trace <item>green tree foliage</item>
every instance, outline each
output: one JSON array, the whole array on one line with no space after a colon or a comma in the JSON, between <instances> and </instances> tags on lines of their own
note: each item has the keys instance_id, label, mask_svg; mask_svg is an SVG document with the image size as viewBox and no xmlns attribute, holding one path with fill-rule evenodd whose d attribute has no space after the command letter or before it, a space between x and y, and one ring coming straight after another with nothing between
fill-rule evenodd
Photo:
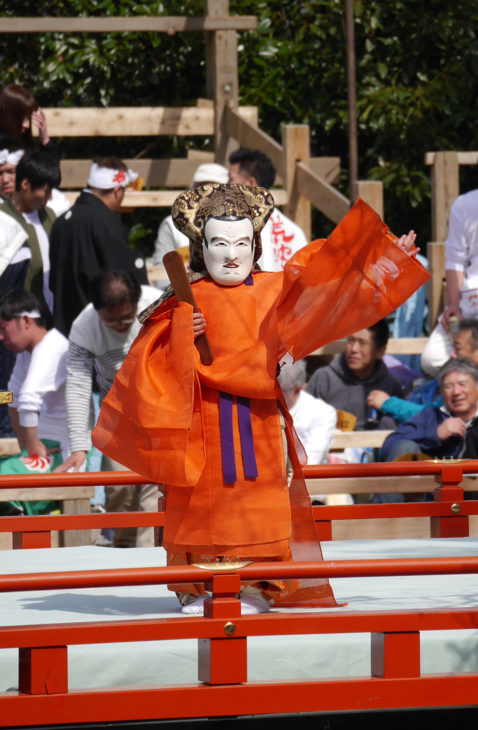
<instances>
[{"instance_id":1,"label":"green tree foliage","mask_svg":"<svg viewBox=\"0 0 478 730\"><path fill-rule=\"evenodd\" d=\"M423 242L430 238L429 172L423 161L427 149L477 149L478 1L451 3L447 0L355 0L355 11L360 177L379 179L385 184L386 219L397 232L413 224ZM278 140L282 123L309 123L312 133L313 155L339 155L346 170L347 161L347 98L345 64L344 0L230 0L231 13L258 16L258 31L239 33L240 102L259 106L261 127ZM151 33L131 34L116 33L104 35L72 34L0 36L1 84L16 80L34 91L43 105L186 105L206 95L204 36L198 33L179 33L172 36ZM173 0L137 2L126 0L3 0L0 12L5 15L203 15L203 0ZM207 146L208 140L154 140L150 156L182 154L185 144ZM152 140L125 141L120 152L125 156L139 154ZM64 141L65 155L90 154L90 148L82 142ZM471 174L465 182L470 187L477 183ZM346 174L342 186L346 192Z\"/></svg>"}]
</instances>

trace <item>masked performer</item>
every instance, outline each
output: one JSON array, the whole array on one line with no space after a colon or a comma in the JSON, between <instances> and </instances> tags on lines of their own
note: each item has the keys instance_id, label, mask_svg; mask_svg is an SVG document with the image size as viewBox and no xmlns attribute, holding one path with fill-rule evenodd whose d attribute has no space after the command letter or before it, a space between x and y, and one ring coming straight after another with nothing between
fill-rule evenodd
<instances>
[{"instance_id":1,"label":"masked performer","mask_svg":"<svg viewBox=\"0 0 478 730\"><path fill-rule=\"evenodd\" d=\"M316 240L296 253L281 272L261 272L253 267L261 254L260 233L274 207L272 195L264 189L237 185L210 184L181 193L171 211L176 226L189 237L191 248L192 289L200 313L193 314L191 305L177 301L172 292L142 314L143 327L104 402L93 440L100 450L151 480L166 485L166 515L164 538L169 564L233 560L290 560L294 560L321 559L307 492L301 474L290 418L276 377L278 366L286 356L298 360L324 344L371 325L399 306L429 276L412 255L414 232L396 241L373 210L360 200L326 240ZM336 605L327 580L306 585L291 581L244 586L241 592L242 613L266 612L270 605ZM204 590L201 585L174 586L185 613L203 613ZM211 365L202 365L193 340L206 329L214 359ZM296 477L288 489L284 435Z\"/></svg>"}]
</instances>

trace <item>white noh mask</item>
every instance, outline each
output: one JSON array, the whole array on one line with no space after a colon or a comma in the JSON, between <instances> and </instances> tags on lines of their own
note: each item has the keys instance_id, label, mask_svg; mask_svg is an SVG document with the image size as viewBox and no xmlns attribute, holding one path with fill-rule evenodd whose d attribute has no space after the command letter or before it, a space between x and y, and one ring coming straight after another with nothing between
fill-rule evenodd
<instances>
[{"instance_id":1,"label":"white noh mask","mask_svg":"<svg viewBox=\"0 0 478 730\"><path fill-rule=\"evenodd\" d=\"M205 225L204 233L207 244L203 242L202 247L205 265L210 276L216 283L227 286L234 286L243 283L251 271L254 262L255 242L253 242L253 229L252 222L246 218L239 220L227 221L210 218Z\"/></svg>"}]
</instances>

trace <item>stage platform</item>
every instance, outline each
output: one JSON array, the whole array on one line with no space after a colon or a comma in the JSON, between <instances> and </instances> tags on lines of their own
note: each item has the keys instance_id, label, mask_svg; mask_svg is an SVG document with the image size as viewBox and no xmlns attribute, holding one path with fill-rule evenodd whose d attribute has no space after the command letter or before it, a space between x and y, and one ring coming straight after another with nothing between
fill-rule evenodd
<instances>
[{"instance_id":1,"label":"stage platform","mask_svg":"<svg viewBox=\"0 0 478 730\"><path fill-rule=\"evenodd\" d=\"M163 586L143 586L0 593L0 626L10 626L166 618L182 618L176 597ZM99 687L179 685L198 682L197 639L69 646L68 657L70 689ZM370 676L371 668L370 633L248 637L248 681L267 681ZM478 603L478 574L348 578L333 579L332 583L337 601L347 603L346 607L322 609L328 613L444 609L459 607L475 608ZM46 572L165 566L165 553L162 548L118 549L88 546L45 550L19 550L2 552L0 573L4 575ZM358 560L362 559L478 556L478 538L445 539L343 541L323 543L324 560ZM478 672L478 629L464 627L462 631L423 631L421 641L421 674ZM0 649L0 693L18 686L18 649ZM318 613L320 609L282 609L281 613Z\"/></svg>"}]
</instances>

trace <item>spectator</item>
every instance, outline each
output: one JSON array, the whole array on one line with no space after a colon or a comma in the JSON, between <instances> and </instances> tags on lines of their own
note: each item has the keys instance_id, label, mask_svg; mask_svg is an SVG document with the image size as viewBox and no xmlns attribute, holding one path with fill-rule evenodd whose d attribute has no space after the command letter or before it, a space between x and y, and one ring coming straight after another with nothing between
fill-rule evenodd
<instances>
[{"instance_id":1,"label":"spectator","mask_svg":"<svg viewBox=\"0 0 478 730\"><path fill-rule=\"evenodd\" d=\"M34 142L32 132L33 124L37 127L40 145L43 150L59 160L59 150L48 134L45 115L34 95L22 86L18 84L8 84L0 94L0 133L5 135L17 141L24 150L30 150L34 148Z\"/></svg>"},{"instance_id":2,"label":"spectator","mask_svg":"<svg viewBox=\"0 0 478 730\"><path fill-rule=\"evenodd\" d=\"M101 402L109 390L140 328L136 315L158 298L158 290L148 286L140 286L131 271L116 271L99 273L93 280L91 287L91 303L87 305L73 323L70 334L68 351L66 396L68 431L72 454L57 471L80 470L84 464L91 445L91 397L94 372L97 378ZM130 485L122 487L106 487L106 511L157 510L158 486L140 486ZM124 528L116 531L114 545L119 546L139 546L152 545L153 528ZM126 470L121 464L103 456L102 470Z\"/></svg>"},{"instance_id":3,"label":"spectator","mask_svg":"<svg viewBox=\"0 0 478 730\"><path fill-rule=\"evenodd\" d=\"M319 398L315 398L305 391L303 387L306 381L306 363L304 359L297 362L282 365L278 379L287 406L292 417L295 430L306 452L308 464L319 464L328 462L328 454L336 428L337 418L336 410ZM330 504L329 495L321 494L314 494L310 496L314 504ZM332 495L332 502L351 503L349 495ZM288 475L291 468L290 463L288 459Z\"/></svg>"},{"instance_id":4,"label":"spectator","mask_svg":"<svg viewBox=\"0 0 478 730\"><path fill-rule=\"evenodd\" d=\"M23 156L24 152L20 145L16 141L6 137L0 137L0 204L14 192L15 188L16 167L18 163Z\"/></svg>"},{"instance_id":5,"label":"spectator","mask_svg":"<svg viewBox=\"0 0 478 730\"><path fill-rule=\"evenodd\" d=\"M424 453L432 457L461 457L465 451L467 434L474 425L478 410L478 366L464 358L452 358L443 367L439 376L439 383L444 403L442 407L433 407L425 408L412 418L399 426L394 433L388 436L383 445L383 459L388 462L406 454Z\"/></svg>"},{"instance_id":6,"label":"spectator","mask_svg":"<svg viewBox=\"0 0 478 730\"><path fill-rule=\"evenodd\" d=\"M8 386L15 398L9 408L10 418L22 452L20 456L15 456L2 460L0 470L1 474L22 473L42 473L51 471L69 456L69 446L67 437L65 396L67 339L55 329L47 330L45 321L40 314L38 300L31 293L13 290L2 295L0 299L0 340L9 351L17 355L15 365ZM52 502L21 503L21 510L30 514L51 510Z\"/></svg>"},{"instance_id":7,"label":"spectator","mask_svg":"<svg viewBox=\"0 0 478 730\"><path fill-rule=\"evenodd\" d=\"M284 269L285 264L292 256L296 252L308 243L304 233L301 228L288 218L279 209L275 208L261 234L262 254L257 262L263 271L280 271ZM270 189L274 183L276 172L271 160L268 156L259 150L238 149L229 156L229 182L262 187Z\"/></svg>"},{"instance_id":8,"label":"spectator","mask_svg":"<svg viewBox=\"0 0 478 730\"><path fill-rule=\"evenodd\" d=\"M13 193L15 189L16 171L16 166L24 154L24 151L17 142L6 137L0 137L0 204ZM68 200L64 194L57 188L52 188L51 196L47 203L47 207L53 211L57 217L68 209L70 205Z\"/></svg>"},{"instance_id":9,"label":"spectator","mask_svg":"<svg viewBox=\"0 0 478 730\"><path fill-rule=\"evenodd\" d=\"M127 233L118 214L123 200L126 186L137 177L117 157L104 157L98 159L92 164L86 189L82 191L72 208L58 218L53 227L51 238L51 269L50 286L54 296L54 324L63 334L68 335L73 321L89 302L89 289L93 278L102 271L111 271L118 268L132 272L139 284L147 284L147 278L144 258L130 248Z\"/></svg>"},{"instance_id":10,"label":"spectator","mask_svg":"<svg viewBox=\"0 0 478 730\"><path fill-rule=\"evenodd\" d=\"M451 355L453 331L450 334L450 323L453 327L453 318L478 318L478 245L476 233L478 224L478 188L458 197L451 206L448 236L445 243L446 295L447 305L430 337L421 359L422 369L432 377L436 377L442 366Z\"/></svg>"},{"instance_id":11,"label":"spectator","mask_svg":"<svg viewBox=\"0 0 478 730\"><path fill-rule=\"evenodd\" d=\"M53 187L60 183L60 173L58 163L49 155L41 151L33 151L23 155L16 168L15 189L10 198L4 200L1 211L19 223L26 234L21 243L18 238L8 240L8 253L2 248L3 267L0 283L0 292L12 288L22 288L23 285L37 297L42 315L48 319L53 308L53 297L49 286L50 266L50 254L49 237L55 216L53 212L46 208ZM22 267L24 279L19 271L11 269L7 272L6 266L27 261Z\"/></svg>"},{"instance_id":12,"label":"spectator","mask_svg":"<svg viewBox=\"0 0 478 730\"><path fill-rule=\"evenodd\" d=\"M309 464L315 464L326 463L328 453L335 431L337 416L335 409L319 398L315 398L302 389L306 380L306 364L304 359L294 363L282 365L278 380L287 406L293 419L295 429L306 452Z\"/></svg>"},{"instance_id":13,"label":"spectator","mask_svg":"<svg viewBox=\"0 0 478 730\"><path fill-rule=\"evenodd\" d=\"M153 257L153 264L157 266L161 266L164 254L172 250L177 250L181 248L187 248L189 251L189 241L187 237L177 229L173 222L171 214L162 221L158 231ZM227 183L228 179L228 172L226 168L221 165L214 163L204 163L197 168L194 174L191 187L214 182L221 183ZM159 288L164 288L169 285L169 280L166 279L155 282Z\"/></svg>"},{"instance_id":14,"label":"spectator","mask_svg":"<svg viewBox=\"0 0 478 730\"><path fill-rule=\"evenodd\" d=\"M407 400L391 396L383 391L375 390L370 392L367 400L369 407L374 408L390 415L399 423L411 418L424 408L430 405L441 406L443 402L436 379L419 386L416 393L412 392ZM465 319L459 322L458 330L453 339L451 357L466 358L478 366L478 319Z\"/></svg>"},{"instance_id":15,"label":"spectator","mask_svg":"<svg viewBox=\"0 0 478 730\"><path fill-rule=\"evenodd\" d=\"M372 414L366 400L371 390L380 389L393 396L401 396L402 392L400 382L388 370L382 359L385 352L389 334L386 320L381 320L369 328L355 333L347 338L344 352L329 365L316 370L309 382L306 390L313 396L322 398L326 402L339 410L343 410L356 416L355 430L364 430L372 426L384 429L394 428L396 424L392 417L386 414Z\"/></svg>"}]
</instances>

